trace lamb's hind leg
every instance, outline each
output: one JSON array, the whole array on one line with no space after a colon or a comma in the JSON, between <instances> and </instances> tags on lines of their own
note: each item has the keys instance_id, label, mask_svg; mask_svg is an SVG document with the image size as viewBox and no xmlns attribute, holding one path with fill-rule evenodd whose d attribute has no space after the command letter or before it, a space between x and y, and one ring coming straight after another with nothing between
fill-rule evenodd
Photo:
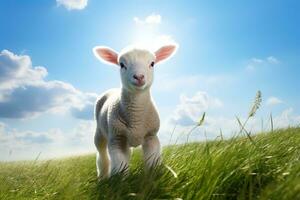
<instances>
[{"instance_id":1,"label":"lamb's hind leg","mask_svg":"<svg viewBox=\"0 0 300 200\"><path fill-rule=\"evenodd\" d=\"M107 144L107 140L100 132L100 130L97 130L94 138L94 142L97 149L98 150L96 158L97 174L98 178L105 178L109 176L110 161L109 161Z\"/></svg>"}]
</instances>

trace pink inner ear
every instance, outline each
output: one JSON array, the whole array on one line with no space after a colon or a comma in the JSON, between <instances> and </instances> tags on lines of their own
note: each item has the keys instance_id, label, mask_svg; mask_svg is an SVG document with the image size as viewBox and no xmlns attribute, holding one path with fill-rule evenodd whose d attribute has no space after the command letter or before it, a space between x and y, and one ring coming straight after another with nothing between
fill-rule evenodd
<instances>
[{"instance_id":1,"label":"pink inner ear","mask_svg":"<svg viewBox=\"0 0 300 200\"><path fill-rule=\"evenodd\" d=\"M118 54L112 50L108 48L97 48L96 51L99 56L100 57L104 60L110 63L117 64L118 64Z\"/></svg>"},{"instance_id":2,"label":"pink inner ear","mask_svg":"<svg viewBox=\"0 0 300 200\"><path fill-rule=\"evenodd\" d=\"M160 49L155 52L156 59L155 63L156 61L156 63L166 59L171 56L174 51L175 51L176 47L175 45L166 45L168 46L164 46L160 48Z\"/></svg>"}]
</instances>

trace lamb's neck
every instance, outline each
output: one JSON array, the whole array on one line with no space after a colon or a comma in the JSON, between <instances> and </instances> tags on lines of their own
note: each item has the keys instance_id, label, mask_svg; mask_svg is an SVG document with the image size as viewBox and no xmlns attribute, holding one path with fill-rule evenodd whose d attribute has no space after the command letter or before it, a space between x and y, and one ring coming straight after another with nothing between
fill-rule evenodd
<instances>
[{"instance_id":1,"label":"lamb's neck","mask_svg":"<svg viewBox=\"0 0 300 200\"><path fill-rule=\"evenodd\" d=\"M121 103L122 111L123 109L125 115L129 121L134 123L136 122L140 122L143 117L147 111L152 102L151 99L150 91L149 89L135 93L130 92L122 88L121 93Z\"/></svg>"}]
</instances>

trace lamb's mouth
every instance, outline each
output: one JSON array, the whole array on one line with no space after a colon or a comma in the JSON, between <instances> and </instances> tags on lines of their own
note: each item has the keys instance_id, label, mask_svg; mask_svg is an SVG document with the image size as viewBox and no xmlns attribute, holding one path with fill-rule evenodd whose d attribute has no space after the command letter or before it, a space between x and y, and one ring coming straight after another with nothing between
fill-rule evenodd
<instances>
[{"instance_id":1,"label":"lamb's mouth","mask_svg":"<svg viewBox=\"0 0 300 200\"><path fill-rule=\"evenodd\" d=\"M145 82L132 82L132 85L135 86L135 87L140 89L144 87L145 86Z\"/></svg>"}]
</instances>

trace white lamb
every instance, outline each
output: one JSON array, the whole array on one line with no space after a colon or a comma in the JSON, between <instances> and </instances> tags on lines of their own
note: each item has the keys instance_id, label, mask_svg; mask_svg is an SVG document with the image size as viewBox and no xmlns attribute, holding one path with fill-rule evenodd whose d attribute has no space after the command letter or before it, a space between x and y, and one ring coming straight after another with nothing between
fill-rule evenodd
<instances>
[{"instance_id":1,"label":"white lamb","mask_svg":"<svg viewBox=\"0 0 300 200\"><path fill-rule=\"evenodd\" d=\"M93 49L95 56L106 63L113 64L119 66L122 85L121 89L112 89L107 91L98 98L95 108L95 116L97 124L94 140L95 145L98 151L96 161L98 177L108 177L112 174L128 169L128 164L130 156L130 147L136 147L142 144L145 164L148 169L161 161L160 154L160 144L157 135L160 124L159 116L154 103L151 97L150 90L153 80L154 65L174 54L177 46L172 44L164 46L153 53L147 50L139 48L127 48L122 50L120 54L110 48L102 46L98 46Z\"/></svg>"}]
</instances>

